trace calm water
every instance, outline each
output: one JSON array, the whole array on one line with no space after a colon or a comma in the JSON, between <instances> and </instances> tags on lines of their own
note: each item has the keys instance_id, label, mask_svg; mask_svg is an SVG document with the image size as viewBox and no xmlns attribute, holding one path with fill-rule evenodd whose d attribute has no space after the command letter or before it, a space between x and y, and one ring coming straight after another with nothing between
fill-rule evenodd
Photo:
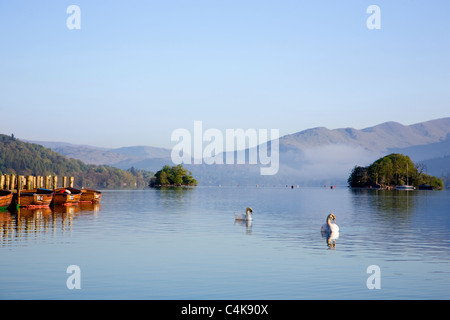
<instances>
[{"instance_id":1,"label":"calm water","mask_svg":"<svg viewBox=\"0 0 450 320\"><path fill-rule=\"evenodd\" d=\"M409 192L353 191L346 188L314 188L198 187L191 189L125 191L104 191L101 206L88 206L42 210L21 210L20 215L0 211L0 299L432 299L450 299L450 192ZM341 232L333 248L320 233L320 227L330 212L334 213ZM66 281L70 275L65 271L69 265L79 265L81 272L81 289L68 290ZM367 266L379 265L381 289L369 290L366 284L368 277ZM247 206L253 207L254 219L250 225L234 222L234 212L243 212Z\"/></svg>"}]
</instances>

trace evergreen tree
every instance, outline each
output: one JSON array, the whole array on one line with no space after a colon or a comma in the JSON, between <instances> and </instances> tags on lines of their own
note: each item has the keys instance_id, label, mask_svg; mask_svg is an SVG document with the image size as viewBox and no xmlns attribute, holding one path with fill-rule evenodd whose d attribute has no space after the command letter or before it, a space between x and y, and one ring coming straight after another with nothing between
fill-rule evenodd
<instances>
[{"instance_id":1,"label":"evergreen tree","mask_svg":"<svg viewBox=\"0 0 450 320\"><path fill-rule=\"evenodd\" d=\"M197 185L197 181L192 177L192 173L187 171L180 163L179 165L171 167L166 165L160 170L155 174L155 178L150 181L150 186L166 186L170 185L181 186L193 186Z\"/></svg>"}]
</instances>

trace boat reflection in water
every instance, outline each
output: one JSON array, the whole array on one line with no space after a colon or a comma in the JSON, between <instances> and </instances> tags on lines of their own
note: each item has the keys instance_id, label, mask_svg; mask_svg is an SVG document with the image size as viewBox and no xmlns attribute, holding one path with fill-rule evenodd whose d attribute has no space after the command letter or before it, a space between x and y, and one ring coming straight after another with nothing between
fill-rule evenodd
<instances>
[{"instance_id":1,"label":"boat reflection in water","mask_svg":"<svg viewBox=\"0 0 450 320\"><path fill-rule=\"evenodd\" d=\"M74 230L73 229L76 225L77 219L82 219L88 215L90 216L98 214L101 210L101 203L84 203L76 206L57 205L48 207L32 208L20 208L13 210L0 211L0 247L3 246L15 244L23 239L29 240L32 239L40 239L45 238L48 234L52 234Z\"/></svg>"}]
</instances>

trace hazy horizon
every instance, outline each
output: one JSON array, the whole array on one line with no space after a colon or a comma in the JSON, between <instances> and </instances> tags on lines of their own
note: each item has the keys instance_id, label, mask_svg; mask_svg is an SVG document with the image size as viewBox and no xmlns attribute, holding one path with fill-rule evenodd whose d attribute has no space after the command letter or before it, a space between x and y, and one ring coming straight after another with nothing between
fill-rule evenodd
<instances>
[{"instance_id":1,"label":"hazy horizon","mask_svg":"<svg viewBox=\"0 0 450 320\"><path fill-rule=\"evenodd\" d=\"M96 148L108 150L115 149L127 148L140 147L146 147L166 149L169 151L172 149L174 142L172 142L172 145L166 146L159 146L148 144L147 145L141 144L136 144L117 146L111 147L80 143L73 142L69 142L64 140L39 140L31 139L20 137L16 135L12 132L11 134L5 133L2 134L9 135L14 134L15 138L26 142L37 143L54 143L71 145L78 146L94 147ZM333 128L329 128L325 127L326 129L333 130L346 129L351 128L349 129L363 130L372 127L380 125L384 123L394 122L400 124L404 126L409 126L421 123L426 122L444 119L450 118L450 117L441 117L443 118L431 119L422 121L416 123L406 124L396 121L388 121L381 123L374 124L367 127L361 128L343 127ZM318 126L307 128L294 132L285 134L279 137L280 139L287 136L309 130L319 128L321 128L325 126Z\"/></svg>"},{"instance_id":2,"label":"hazy horizon","mask_svg":"<svg viewBox=\"0 0 450 320\"><path fill-rule=\"evenodd\" d=\"M172 148L171 133L178 128L192 129L194 121L202 121L205 128L228 129L278 129L281 136L316 127L362 129L389 121L394 121L406 125L449 116L450 86L450 21L447 16L450 3L442 1L415 2L369 1L356 2L316 1L208 1L204 0L163 2L159 1L54 1L24 2L5 0L0 3L0 35L2 39L0 55L0 115L4 120L1 131L23 139L41 141L57 141L110 148L138 145ZM368 28L373 14L367 11L374 3L379 9L379 29ZM70 27L73 22L79 22L79 29ZM72 5L80 10L76 15Z\"/></svg>"}]
</instances>

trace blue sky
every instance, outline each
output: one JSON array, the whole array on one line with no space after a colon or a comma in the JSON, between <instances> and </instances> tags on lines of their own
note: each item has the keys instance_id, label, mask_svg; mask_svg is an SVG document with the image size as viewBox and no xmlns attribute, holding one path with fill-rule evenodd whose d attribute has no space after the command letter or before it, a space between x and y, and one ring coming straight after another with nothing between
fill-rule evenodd
<instances>
[{"instance_id":1,"label":"blue sky","mask_svg":"<svg viewBox=\"0 0 450 320\"><path fill-rule=\"evenodd\" d=\"M409 124L450 116L450 1L440 1L316 1L260 0L120 1L44 0L38 1L0 0L0 116L2 120L0 132L25 139L67 142L107 147L147 145L171 148L175 143L170 141L171 133L178 128L193 130L194 120L202 120L204 129L279 129L282 135L320 126L333 128L351 127L360 129L388 121ZM81 8L81 30L70 30L66 27L67 7L74 4ZM366 27L367 7L374 4L381 8L381 30L370 30Z\"/></svg>"}]
</instances>

